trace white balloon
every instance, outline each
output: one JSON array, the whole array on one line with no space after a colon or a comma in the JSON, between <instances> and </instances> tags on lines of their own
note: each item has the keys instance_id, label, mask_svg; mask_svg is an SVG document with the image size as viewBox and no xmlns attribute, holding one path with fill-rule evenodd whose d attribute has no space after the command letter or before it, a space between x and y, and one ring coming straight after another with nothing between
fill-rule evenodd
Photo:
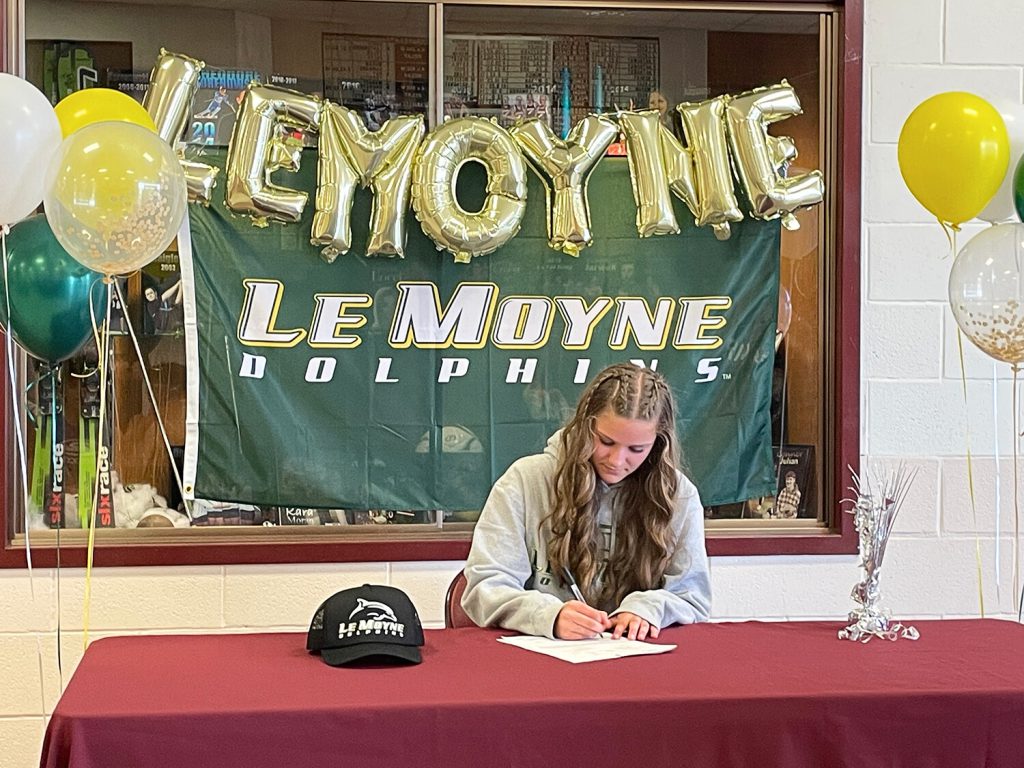
<instances>
[{"instance_id":1,"label":"white balloon","mask_svg":"<svg viewBox=\"0 0 1024 768\"><path fill-rule=\"evenodd\" d=\"M43 199L45 170L61 143L62 135L60 125L52 106L44 95L35 87L21 78L0 72L0 225L12 225L31 214L39 205Z\"/></svg>"},{"instance_id":2,"label":"white balloon","mask_svg":"<svg viewBox=\"0 0 1024 768\"><path fill-rule=\"evenodd\" d=\"M1024 105L1008 99L992 101L993 106L999 111L1005 123L1010 142L1010 163L1006 174L997 192L976 218L992 223L1019 221L1014 203L1014 171L1018 161L1024 154Z\"/></svg>"}]
</instances>

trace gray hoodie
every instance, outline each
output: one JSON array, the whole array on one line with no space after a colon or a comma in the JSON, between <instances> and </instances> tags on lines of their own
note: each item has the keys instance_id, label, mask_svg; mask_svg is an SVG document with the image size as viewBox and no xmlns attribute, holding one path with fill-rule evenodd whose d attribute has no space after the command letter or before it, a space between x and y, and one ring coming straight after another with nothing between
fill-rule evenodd
<instances>
[{"instance_id":1,"label":"gray hoodie","mask_svg":"<svg viewBox=\"0 0 1024 768\"><path fill-rule=\"evenodd\" d=\"M518 459L494 485L478 520L465 570L468 584L461 600L465 612L480 626L497 626L533 635L553 637L555 619L564 602L573 598L560 577L549 572L546 552L550 537L551 488L560 452L559 433L549 439L544 453ZM710 611L710 585L703 526L703 509L696 487L681 472L671 528L676 545L660 589L629 593L619 606L597 606L612 613L631 612L660 628L675 623L686 624L708 620ZM599 554L603 563L614 549L615 524L619 514L618 486L607 486L598 479L599 506L598 523L603 535Z\"/></svg>"}]
</instances>

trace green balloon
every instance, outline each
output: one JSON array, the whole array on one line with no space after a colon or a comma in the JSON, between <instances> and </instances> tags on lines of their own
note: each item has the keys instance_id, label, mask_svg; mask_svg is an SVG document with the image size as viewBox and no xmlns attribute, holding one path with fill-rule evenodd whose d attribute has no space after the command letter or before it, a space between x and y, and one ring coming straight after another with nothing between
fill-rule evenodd
<instances>
[{"instance_id":1,"label":"green balloon","mask_svg":"<svg viewBox=\"0 0 1024 768\"><path fill-rule=\"evenodd\" d=\"M45 216L37 214L15 225L7 237L7 246L10 316L4 295L0 292L0 321L24 350L40 360L54 364L75 355L92 335L89 301L91 297L97 322L102 322L105 310L105 293L101 283L92 288L103 276L86 268L70 256L54 237ZM4 290L4 273L0 270L0 290Z\"/></svg>"},{"instance_id":2,"label":"green balloon","mask_svg":"<svg viewBox=\"0 0 1024 768\"><path fill-rule=\"evenodd\" d=\"M1024 219L1024 156L1022 156L1016 167L1013 178L1013 197L1016 210L1022 222Z\"/></svg>"}]
</instances>

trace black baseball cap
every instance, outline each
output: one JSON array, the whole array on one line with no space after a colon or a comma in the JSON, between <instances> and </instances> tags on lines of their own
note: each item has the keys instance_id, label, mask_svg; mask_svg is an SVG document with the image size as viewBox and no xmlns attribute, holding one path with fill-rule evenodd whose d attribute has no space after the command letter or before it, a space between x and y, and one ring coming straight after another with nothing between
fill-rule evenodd
<instances>
[{"instance_id":1,"label":"black baseball cap","mask_svg":"<svg viewBox=\"0 0 1024 768\"><path fill-rule=\"evenodd\" d=\"M319 654L325 663L332 666L338 666L371 656L395 659L414 664L422 663L420 648L424 643L422 628L415 606L402 590L390 586L366 584L362 586L341 591L328 598L315 612L307 636L307 650Z\"/></svg>"}]
</instances>

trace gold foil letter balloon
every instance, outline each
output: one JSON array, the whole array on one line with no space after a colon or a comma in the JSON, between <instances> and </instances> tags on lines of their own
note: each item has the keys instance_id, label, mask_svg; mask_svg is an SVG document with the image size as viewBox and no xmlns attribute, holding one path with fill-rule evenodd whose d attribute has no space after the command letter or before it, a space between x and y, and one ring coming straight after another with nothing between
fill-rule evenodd
<instances>
[{"instance_id":1,"label":"gold foil letter balloon","mask_svg":"<svg viewBox=\"0 0 1024 768\"><path fill-rule=\"evenodd\" d=\"M143 104L155 124L158 135L178 152L177 144L184 131L189 119L192 102L196 92L200 74L206 63L193 58L161 49L160 54L152 71ZM179 151L190 200L208 204L220 170L207 164L184 159L183 154Z\"/></svg>"},{"instance_id":2,"label":"gold foil letter balloon","mask_svg":"<svg viewBox=\"0 0 1024 768\"><path fill-rule=\"evenodd\" d=\"M797 209L821 203L824 193L824 183L821 171L812 171L807 174L785 178L778 171L779 160L787 154L785 144L776 143L773 154L767 129L770 124L802 113L799 100L791 86L784 81L778 85L753 90L730 99L726 110L732 154L738 174L750 201L753 216L767 220L781 216L785 227L795 229L800 226L793 214Z\"/></svg>"},{"instance_id":3,"label":"gold foil letter balloon","mask_svg":"<svg viewBox=\"0 0 1024 768\"><path fill-rule=\"evenodd\" d=\"M191 105L197 89L199 76L206 63L193 58L161 49L160 54L150 76L149 85L144 97L144 106L155 124L158 135L173 147L183 133L188 122Z\"/></svg>"},{"instance_id":4,"label":"gold foil letter balloon","mask_svg":"<svg viewBox=\"0 0 1024 768\"><path fill-rule=\"evenodd\" d=\"M688 103L680 104L677 108L681 115L688 144L693 154L700 198L696 213L697 226L711 226L718 240L729 239L731 232L729 222L742 220L743 216L735 196L726 136L725 113L727 97L721 96L710 100L694 104Z\"/></svg>"},{"instance_id":5,"label":"gold foil letter balloon","mask_svg":"<svg viewBox=\"0 0 1024 768\"><path fill-rule=\"evenodd\" d=\"M661 123L660 112L656 110L647 110L639 112L621 112L617 117L627 145L629 169L635 204L637 208L636 225L640 237L679 233L679 228L670 198L673 192L684 201L691 211L695 212L699 201L694 177L692 156ZM671 138L675 142L666 144Z\"/></svg>"},{"instance_id":6,"label":"gold foil letter balloon","mask_svg":"<svg viewBox=\"0 0 1024 768\"><path fill-rule=\"evenodd\" d=\"M392 117L376 132L369 131L357 112L327 102L321 114L316 211L313 218L311 243L324 246L321 257L332 263L337 255L347 253L351 246L351 211L356 185L370 186L374 196L366 255L403 256L405 241L405 214L409 201L413 159L425 129L422 114Z\"/></svg>"},{"instance_id":7,"label":"gold foil letter balloon","mask_svg":"<svg viewBox=\"0 0 1024 768\"><path fill-rule=\"evenodd\" d=\"M228 150L226 204L231 210L256 217L259 221L270 219L286 222L299 221L308 198L307 193L274 185L270 181L270 174L281 167L297 170L298 156L285 150L280 133L282 127L315 131L319 123L322 103L319 99L290 90L253 83L246 90L232 134Z\"/></svg>"},{"instance_id":8,"label":"gold foil letter balloon","mask_svg":"<svg viewBox=\"0 0 1024 768\"><path fill-rule=\"evenodd\" d=\"M795 160L798 156L798 151L794 141L791 137L785 136L776 137L769 135L768 140L769 153L773 164L780 176L787 176L787 170L791 162Z\"/></svg>"},{"instance_id":9,"label":"gold foil letter balloon","mask_svg":"<svg viewBox=\"0 0 1024 768\"><path fill-rule=\"evenodd\" d=\"M676 108L681 113L689 147L685 147L661 122L657 111L621 113L619 118L628 146L631 177L637 209L637 228L641 237L677 233L679 229L672 206L671 193L682 200L691 211L698 226L711 226L719 240L730 236L729 222L743 219L734 194L725 132L723 97L699 104L681 104Z\"/></svg>"},{"instance_id":10,"label":"gold foil letter balloon","mask_svg":"<svg viewBox=\"0 0 1024 768\"><path fill-rule=\"evenodd\" d=\"M512 128L511 133L516 142L523 150L545 185L548 211L547 220L549 247L577 257L581 249L593 243L586 184L590 174L618 133L618 128L613 120L599 115L590 115L573 127L565 140L559 139L544 120L539 118L530 119Z\"/></svg>"},{"instance_id":11,"label":"gold foil letter balloon","mask_svg":"<svg viewBox=\"0 0 1024 768\"><path fill-rule=\"evenodd\" d=\"M430 132L417 152L413 172L412 199L414 210L423 230L436 244L439 250L446 249L453 254L457 263L468 263L472 258L492 252L507 242L518 232L526 207L526 164L521 152L508 132L490 120L478 117L461 117L442 124ZM455 190L459 172L464 163L475 161L483 165L487 173L486 196L481 211L467 212L457 202Z\"/></svg>"}]
</instances>

